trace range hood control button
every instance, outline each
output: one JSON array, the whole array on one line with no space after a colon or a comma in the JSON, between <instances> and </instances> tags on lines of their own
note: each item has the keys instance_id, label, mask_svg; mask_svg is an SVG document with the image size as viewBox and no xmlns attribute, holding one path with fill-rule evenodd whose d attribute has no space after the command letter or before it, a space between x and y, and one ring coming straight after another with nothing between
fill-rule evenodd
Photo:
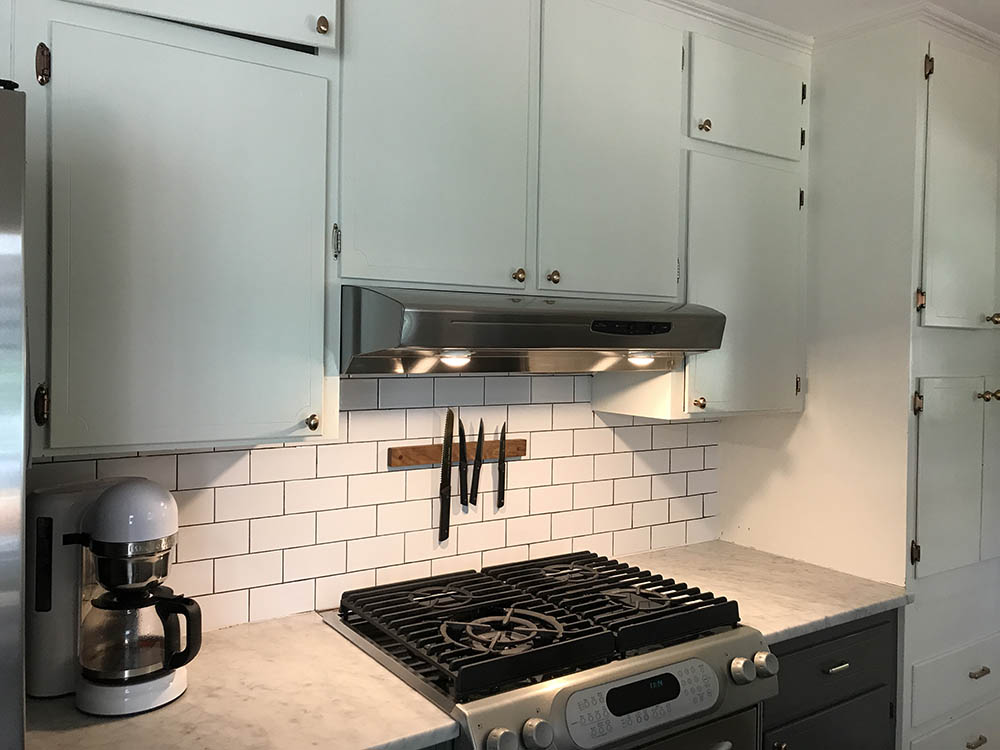
<instances>
[{"instance_id":1,"label":"range hood control button","mask_svg":"<svg viewBox=\"0 0 1000 750\"><path fill-rule=\"evenodd\" d=\"M518 750L519 744L517 735L511 730L504 728L493 728L487 737L486 746L487 750Z\"/></svg>"},{"instance_id":2,"label":"range hood control button","mask_svg":"<svg viewBox=\"0 0 1000 750\"><path fill-rule=\"evenodd\" d=\"M527 720L522 728L522 738L525 746L530 750L545 750L551 746L554 741L554 732L550 723L540 717L536 717Z\"/></svg>"},{"instance_id":3,"label":"range hood control button","mask_svg":"<svg viewBox=\"0 0 1000 750\"><path fill-rule=\"evenodd\" d=\"M757 675L756 668L752 660L742 657L735 657L730 664L730 673L733 680L737 685L745 685L753 682Z\"/></svg>"}]
</instances>

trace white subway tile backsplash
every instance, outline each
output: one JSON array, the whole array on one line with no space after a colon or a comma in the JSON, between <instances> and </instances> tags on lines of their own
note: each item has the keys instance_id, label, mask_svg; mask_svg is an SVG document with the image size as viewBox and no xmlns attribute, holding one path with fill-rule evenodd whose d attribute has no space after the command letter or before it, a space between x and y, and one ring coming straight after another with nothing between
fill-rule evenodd
<instances>
[{"instance_id":1,"label":"white subway tile backsplash","mask_svg":"<svg viewBox=\"0 0 1000 750\"><path fill-rule=\"evenodd\" d=\"M314 609L314 594L315 586L312 580L293 582L260 588L251 589L249 606L250 612L250 621L253 622L281 617Z\"/></svg>"},{"instance_id":2,"label":"white subway tile backsplash","mask_svg":"<svg viewBox=\"0 0 1000 750\"><path fill-rule=\"evenodd\" d=\"M346 571L346 542L336 542L283 550L283 580L287 582L303 579L310 579L342 573Z\"/></svg>"},{"instance_id":3,"label":"white subway tile backsplash","mask_svg":"<svg viewBox=\"0 0 1000 750\"><path fill-rule=\"evenodd\" d=\"M574 401L574 380L572 376L533 376L532 381L531 402L536 403L558 403Z\"/></svg>"},{"instance_id":4,"label":"white subway tile backsplash","mask_svg":"<svg viewBox=\"0 0 1000 750\"><path fill-rule=\"evenodd\" d=\"M585 549L606 555L628 555L647 550L719 537L718 421L671 424L591 411L591 376L459 375L453 376L343 378L340 438L249 449L111 456L34 464L28 478L30 486L114 475L145 475L175 490L181 527L170 583L201 601L207 629L311 609L336 607L344 590ZM496 508L497 463L489 460L483 468L477 505L460 506L457 466L452 469L451 534L443 543L438 540L440 470L435 466L388 469L387 454L392 445L440 442L446 406L454 407L472 442L481 417L488 438L494 438L506 420L509 439L526 438L529 455L508 461L506 506Z\"/></svg>"},{"instance_id":5,"label":"white subway tile backsplash","mask_svg":"<svg viewBox=\"0 0 1000 750\"><path fill-rule=\"evenodd\" d=\"M177 488L182 490L233 485L249 484L249 451L224 451L222 452L184 454L177 456Z\"/></svg>"},{"instance_id":6,"label":"white subway tile backsplash","mask_svg":"<svg viewBox=\"0 0 1000 750\"><path fill-rule=\"evenodd\" d=\"M308 545L315 543L316 513L305 513L278 517L254 519L250 520L250 551L254 552Z\"/></svg>"},{"instance_id":7,"label":"white subway tile backsplash","mask_svg":"<svg viewBox=\"0 0 1000 750\"><path fill-rule=\"evenodd\" d=\"M288 514L343 508L347 506L347 477L332 477L285 482L284 512Z\"/></svg>"},{"instance_id":8,"label":"white subway tile backsplash","mask_svg":"<svg viewBox=\"0 0 1000 750\"><path fill-rule=\"evenodd\" d=\"M215 490L215 521L227 521L270 516L281 516L283 512L284 486L280 481L275 483L226 487L221 487Z\"/></svg>"},{"instance_id":9,"label":"white subway tile backsplash","mask_svg":"<svg viewBox=\"0 0 1000 750\"><path fill-rule=\"evenodd\" d=\"M118 477L143 477L151 480L172 491L177 485L177 455L157 455L97 460L97 478Z\"/></svg>"},{"instance_id":10,"label":"white subway tile backsplash","mask_svg":"<svg viewBox=\"0 0 1000 750\"><path fill-rule=\"evenodd\" d=\"M282 582L282 551L277 550L268 552L215 559L215 592L222 592L278 583Z\"/></svg>"},{"instance_id":11,"label":"white subway tile backsplash","mask_svg":"<svg viewBox=\"0 0 1000 750\"><path fill-rule=\"evenodd\" d=\"M355 508L348 508L317 513L317 542L322 543L375 536L377 525L377 506L363 506Z\"/></svg>"},{"instance_id":12,"label":"white subway tile backsplash","mask_svg":"<svg viewBox=\"0 0 1000 750\"><path fill-rule=\"evenodd\" d=\"M434 378L384 378L379 380L379 408L430 407L434 405Z\"/></svg>"}]
</instances>

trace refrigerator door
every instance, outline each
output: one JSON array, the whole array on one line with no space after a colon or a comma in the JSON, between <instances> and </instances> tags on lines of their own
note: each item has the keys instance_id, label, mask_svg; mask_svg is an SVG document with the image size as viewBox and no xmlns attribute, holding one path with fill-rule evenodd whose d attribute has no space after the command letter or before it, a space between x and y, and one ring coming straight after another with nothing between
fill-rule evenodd
<instances>
[{"instance_id":1,"label":"refrigerator door","mask_svg":"<svg viewBox=\"0 0 1000 750\"><path fill-rule=\"evenodd\" d=\"M23 540L24 480L26 453L26 378L23 255L23 205L25 158L25 98L23 93L9 89L10 83L3 80L0 84L0 193L0 733L4 748L22 748L24 739L24 683Z\"/></svg>"}]
</instances>

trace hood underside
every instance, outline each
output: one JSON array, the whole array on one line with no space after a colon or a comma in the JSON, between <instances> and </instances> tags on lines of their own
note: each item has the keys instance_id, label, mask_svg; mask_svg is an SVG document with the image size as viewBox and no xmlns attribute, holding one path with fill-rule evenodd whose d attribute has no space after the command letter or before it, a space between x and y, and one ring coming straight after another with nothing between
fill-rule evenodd
<instances>
[{"instance_id":1,"label":"hood underside","mask_svg":"<svg viewBox=\"0 0 1000 750\"><path fill-rule=\"evenodd\" d=\"M342 290L342 372L346 374L410 374L476 372L574 373L612 371L669 371L682 367L684 355L720 348L725 324L724 314L704 306L523 296L485 293L447 292L344 286Z\"/></svg>"}]
</instances>

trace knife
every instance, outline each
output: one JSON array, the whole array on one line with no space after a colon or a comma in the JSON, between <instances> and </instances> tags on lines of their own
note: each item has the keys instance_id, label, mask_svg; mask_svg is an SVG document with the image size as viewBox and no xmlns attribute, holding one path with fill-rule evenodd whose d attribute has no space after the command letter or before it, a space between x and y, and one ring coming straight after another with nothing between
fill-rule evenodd
<instances>
[{"instance_id":1,"label":"knife","mask_svg":"<svg viewBox=\"0 0 1000 750\"><path fill-rule=\"evenodd\" d=\"M449 408L446 415L444 430L444 440L442 450L440 492L440 506L439 541L445 541L449 536L451 487L450 483L451 475L453 440L454 414L453 410Z\"/></svg>"},{"instance_id":2,"label":"knife","mask_svg":"<svg viewBox=\"0 0 1000 750\"><path fill-rule=\"evenodd\" d=\"M458 427L459 431L459 472L460 494L460 501L462 506L468 506L468 478L467 474L468 468L468 464L466 442L466 436L462 420L460 418Z\"/></svg>"},{"instance_id":3,"label":"knife","mask_svg":"<svg viewBox=\"0 0 1000 750\"><path fill-rule=\"evenodd\" d=\"M497 508L503 508L505 500L505 481L506 465L505 467L506 458L505 454L506 450L506 422L504 422L501 431L498 456L498 475L497 498Z\"/></svg>"},{"instance_id":4,"label":"knife","mask_svg":"<svg viewBox=\"0 0 1000 750\"><path fill-rule=\"evenodd\" d=\"M469 493L469 502L473 505L477 505L477 497L480 475L483 459L484 427L483 421L481 418L479 426L478 436L472 474L471 487Z\"/></svg>"}]
</instances>

